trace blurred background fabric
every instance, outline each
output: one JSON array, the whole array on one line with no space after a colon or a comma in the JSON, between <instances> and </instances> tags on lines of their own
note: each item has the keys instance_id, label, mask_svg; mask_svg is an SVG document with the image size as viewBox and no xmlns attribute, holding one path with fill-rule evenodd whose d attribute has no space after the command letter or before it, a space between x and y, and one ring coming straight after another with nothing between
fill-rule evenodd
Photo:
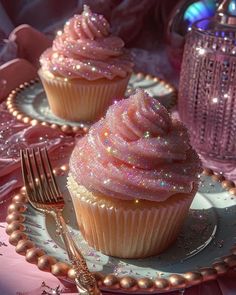
<instances>
[{"instance_id":1,"label":"blurred background fabric","mask_svg":"<svg viewBox=\"0 0 236 295\"><path fill-rule=\"evenodd\" d=\"M127 47L138 47L148 49L153 49L158 46L159 40L163 38L164 27L168 18L169 13L178 1L174 0L162 1L164 0L95 0L72 0L68 1L60 0L33 0L29 1L25 0L0 0L0 24L1 32L0 37L9 35L13 28L26 23L49 36L53 37L56 31L63 26L64 22L70 17L77 13L81 13L84 4L88 4L93 12L103 14L110 23L112 28L113 33L119 35L126 43Z\"/></svg>"}]
</instances>

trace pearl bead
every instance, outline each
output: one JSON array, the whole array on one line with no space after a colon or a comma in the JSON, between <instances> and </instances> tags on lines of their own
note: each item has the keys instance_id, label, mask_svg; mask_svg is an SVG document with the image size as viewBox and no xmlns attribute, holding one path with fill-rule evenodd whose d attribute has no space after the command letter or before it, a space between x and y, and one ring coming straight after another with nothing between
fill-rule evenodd
<instances>
[{"instance_id":1,"label":"pearl bead","mask_svg":"<svg viewBox=\"0 0 236 295\"><path fill-rule=\"evenodd\" d=\"M200 271L203 277L203 281L206 281L216 279L217 275L217 271L215 269L211 268L201 268Z\"/></svg>"},{"instance_id":2,"label":"pearl bead","mask_svg":"<svg viewBox=\"0 0 236 295\"><path fill-rule=\"evenodd\" d=\"M24 203L18 203L20 202L12 204L8 207L8 214L11 213L16 212L21 212L19 213L24 212L26 211L26 207L22 204Z\"/></svg>"},{"instance_id":3,"label":"pearl bead","mask_svg":"<svg viewBox=\"0 0 236 295\"><path fill-rule=\"evenodd\" d=\"M28 240L20 240L17 245L16 247L16 251L18 254L25 255L28 249L30 249L34 247L34 243L32 241Z\"/></svg>"},{"instance_id":4,"label":"pearl bead","mask_svg":"<svg viewBox=\"0 0 236 295\"><path fill-rule=\"evenodd\" d=\"M17 230L23 231L25 230L25 226L18 221L13 221L13 222L7 225L6 229L6 233L9 235L13 232Z\"/></svg>"},{"instance_id":5,"label":"pearl bead","mask_svg":"<svg viewBox=\"0 0 236 295\"><path fill-rule=\"evenodd\" d=\"M186 284L186 282L185 278L180 275L174 274L175 275L171 275L169 278L169 280L172 286L180 288L184 288Z\"/></svg>"},{"instance_id":6,"label":"pearl bead","mask_svg":"<svg viewBox=\"0 0 236 295\"><path fill-rule=\"evenodd\" d=\"M135 280L133 278L129 277L124 277L120 279L120 283L121 287L125 289L129 289L133 287L134 287L135 283Z\"/></svg>"},{"instance_id":7,"label":"pearl bead","mask_svg":"<svg viewBox=\"0 0 236 295\"><path fill-rule=\"evenodd\" d=\"M13 223L11 222L16 221L23 222L25 219L25 217L18 212L13 212L7 216L6 221L8 224Z\"/></svg>"},{"instance_id":8,"label":"pearl bead","mask_svg":"<svg viewBox=\"0 0 236 295\"><path fill-rule=\"evenodd\" d=\"M167 280L162 278L157 278L159 279L156 279L154 283L155 283L155 288L156 286L157 290L168 290L170 286L168 281Z\"/></svg>"},{"instance_id":9,"label":"pearl bead","mask_svg":"<svg viewBox=\"0 0 236 295\"><path fill-rule=\"evenodd\" d=\"M28 236L23 232L19 230L15 230L17 231L12 232L9 238L9 240L10 244L15 245L17 245L20 240L27 240L28 238Z\"/></svg>"},{"instance_id":10,"label":"pearl bead","mask_svg":"<svg viewBox=\"0 0 236 295\"><path fill-rule=\"evenodd\" d=\"M57 260L53 257L46 255L42 255L44 256L39 257L38 262L38 268L41 270L50 272L51 270L51 266L57 262Z\"/></svg>"},{"instance_id":11,"label":"pearl bead","mask_svg":"<svg viewBox=\"0 0 236 295\"><path fill-rule=\"evenodd\" d=\"M184 274L185 279L189 282L189 284L193 285L198 284L203 281L202 275L198 272L188 272Z\"/></svg>"},{"instance_id":12,"label":"pearl bead","mask_svg":"<svg viewBox=\"0 0 236 295\"><path fill-rule=\"evenodd\" d=\"M19 194L15 195L12 199L12 201L15 203L23 203L27 202L27 197L25 195L21 194Z\"/></svg>"},{"instance_id":13,"label":"pearl bead","mask_svg":"<svg viewBox=\"0 0 236 295\"><path fill-rule=\"evenodd\" d=\"M35 248L28 249L26 252L26 257L25 257L27 262L35 264L39 263L38 262L38 258L46 254L45 253L42 249L37 248L33 247Z\"/></svg>"},{"instance_id":14,"label":"pearl bead","mask_svg":"<svg viewBox=\"0 0 236 295\"><path fill-rule=\"evenodd\" d=\"M119 287L119 282L116 276L112 275L109 275L105 277L103 281L103 284L108 287L117 288Z\"/></svg>"},{"instance_id":15,"label":"pearl bead","mask_svg":"<svg viewBox=\"0 0 236 295\"><path fill-rule=\"evenodd\" d=\"M51 268L51 271L53 275L60 277L67 277L67 274L70 268L70 266L66 263L62 262L58 262L54 264L53 264Z\"/></svg>"}]
</instances>

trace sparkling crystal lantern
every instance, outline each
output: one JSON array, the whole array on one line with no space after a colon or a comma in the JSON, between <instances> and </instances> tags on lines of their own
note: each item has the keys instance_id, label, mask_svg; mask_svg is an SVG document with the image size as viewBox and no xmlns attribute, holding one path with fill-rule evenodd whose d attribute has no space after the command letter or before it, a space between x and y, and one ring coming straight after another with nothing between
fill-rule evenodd
<instances>
[{"instance_id":1,"label":"sparkling crystal lantern","mask_svg":"<svg viewBox=\"0 0 236 295\"><path fill-rule=\"evenodd\" d=\"M181 120L185 123L189 130L192 144L199 153L215 159L230 160L236 160L236 1L223 1L219 7L214 18L200 20L194 23L190 31L187 35L180 77L178 107Z\"/></svg>"}]
</instances>

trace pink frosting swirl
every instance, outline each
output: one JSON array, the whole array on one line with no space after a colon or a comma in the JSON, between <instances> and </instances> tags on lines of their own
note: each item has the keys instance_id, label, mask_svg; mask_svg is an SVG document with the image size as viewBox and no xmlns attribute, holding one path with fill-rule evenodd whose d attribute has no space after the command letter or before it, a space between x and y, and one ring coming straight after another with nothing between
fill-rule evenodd
<instances>
[{"instance_id":1,"label":"pink frosting swirl","mask_svg":"<svg viewBox=\"0 0 236 295\"><path fill-rule=\"evenodd\" d=\"M80 15L76 15L67 22L64 27L64 31L59 31L53 43L52 48L47 49L41 56L40 61L42 68L56 75L72 79L75 78L85 78L89 80L95 80L103 78L112 79L116 77L126 77L132 70L133 65L128 54L124 51L124 43L119 37L111 36L110 33L110 25L103 16L91 12L89 8L85 4L83 13Z\"/></svg>"},{"instance_id":2,"label":"pink frosting swirl","mask_svg":"<svg viewBox=\"0 0 236 295\"><path fill-rule=\"evenodd\" d=\"M93 125L87 135L78 141L70 159L70 171L74 179L89 190L96 193L101 193L113 197L123 199L144 199L156 201L163 201L176 193L190 193L193 189L193 184L198 182L198 176L201 171L201 163L195 151L191 148L186 128L178 121L172 119L165 108L155 99L150 97L147 93L140 89L128 99L121 100L109 108L105 118Z\"/></svg>"}]
</instances>

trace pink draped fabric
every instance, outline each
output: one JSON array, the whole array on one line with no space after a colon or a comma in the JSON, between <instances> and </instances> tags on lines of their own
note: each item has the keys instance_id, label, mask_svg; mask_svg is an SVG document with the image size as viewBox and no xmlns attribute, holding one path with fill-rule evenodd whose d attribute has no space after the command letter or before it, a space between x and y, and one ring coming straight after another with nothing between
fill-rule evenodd
<instances>
[{"instance_id":1,"label":"pink draped fabric","mask_svg":"<svg viewBox=\"0 0 236 295\"><path fill-rule=\"evenodd\" d=\"M14 247L8 243L8 237L5 233L6 222L5 224L6 210L11 198L11 193L22 185L19 157L19 149L26 147L47 146L49 153L54 165L66 163L74 145L74 136L64 134L60 131L38 125L33 127L17 120L7 111L4 101L9 92L23 82L33 79L37 76L38 62L39 55L51 44L52 37L57 29L61 27L65 19L77 12L81 11L84 3L89 4L93 10L104 14L113 25L113 31L120 35L127 43L129 47L137 47L132 49L136 63L136 70L138 70L165 78L177 85L176 75L171 69L160 41L167 16L175 1L134 0L118 1L114 0L82 1L70 0L65 2L61 0L39 1L13 1L1 0L0 5L0 99L2 103L0 107L0 264L5 266L0 268L0 294L5 295L50 294L54 291L58 291L58 294L76 294L75 287L66 285L49 273L40 272L37 267L26 262L23 257L15 253ZM216 280L199 285L185 290L185 295L203 295L207 294L222 295L236 294L236 275L234 271L230 271L227 275L220 277ZM216 169L225 172L229 178L236 178L235 163L209 163ZM178 292L173 292L172 295L181 294Z\"/></svg>"}]
</instances>

